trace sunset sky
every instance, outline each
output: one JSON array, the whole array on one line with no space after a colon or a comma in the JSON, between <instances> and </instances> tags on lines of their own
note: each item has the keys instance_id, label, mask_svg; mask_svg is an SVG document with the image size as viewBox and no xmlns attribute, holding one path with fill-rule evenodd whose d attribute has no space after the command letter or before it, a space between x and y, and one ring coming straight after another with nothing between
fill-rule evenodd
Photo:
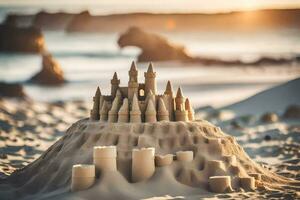
<instances>
[{"instance_id":1,"label":"sunset sky","mask_svg":"<svg viewBox=\"0 0 300 200\"><path fill-rule=\"evenodd\" d=\"M109 12L112 11L116 12L117 11L123 12L130 11L140 11L163 12L225 12L237 10L251 10L255 9L278 8L300 8L300 0L209 0L152 0L83 0L37 0L0 0L0 7L6 7L31 6L43 8L60 7L67 10L78 9L88 9L95 12L100 11L100 12L105 11Z\"/></svg>"}]
</instances>

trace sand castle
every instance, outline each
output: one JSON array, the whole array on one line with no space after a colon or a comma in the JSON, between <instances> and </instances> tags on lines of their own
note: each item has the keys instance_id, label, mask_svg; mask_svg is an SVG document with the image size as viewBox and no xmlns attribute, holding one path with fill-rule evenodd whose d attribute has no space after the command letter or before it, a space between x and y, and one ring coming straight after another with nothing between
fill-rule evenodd
<instances>
[{"instance_id":1,"label":"sand castle","mask_svg":"<svg viewBox=\"0 0 300 200\"><path fill-rule=\"evenodd\" d=\"M149 90L146 96L140 95L138 89L132 96L128 95L129 87L115 87L113 95L103 97L98 89L96 93L90 119L82 119L72 125L60 139L31 164L9 176L6 182L17 189L3 191L2 194L10 200L16 199L29 194L28 199L40 199L41 195L48 199L144 199L166 195L192 197L214 196L208 192L221 193L251 191L251 195L256 191L278 189L284 185L297 184L289 179L276 174L264 166L253 161L236 141L234 137L226 134L220 128L204 120L195 119L189 100L184 98L180 89L177 93L177 98L166 94L164 99ZM167 91L172 91L170 82L167 86ZM153 71L153 66L149 66L150 72ZM136 69L134 62L132 69ZM168 98L172 101L164 101ZM115 75L114 81L118 80Z\"/></svg>"},{"instance_id":2,"label":"sand castle","mask_svg":"<svg viewBox=\"0 0 300 200\"><path fill-rule=\"evenodd\" d=\"M111 95L102 95L99 86L97 89L93 99L94 103L90 115L90 120L98 120L102 122L119 123L137 123L146 122L167 121L192 121L195 119L194 112L189 99L184 97L181 88L179 87L175 98L171 83L172 82L168 81L164 94L157 94L156 77L156 73L151 62L146 73L144 73L145 81L144 83L138 83L138 71L135 63L133 61L129 73L129 79L127 88L120 86L120 80L119 80L116 72L115 72L111 81Z\"/></svg>"}]
</instances>

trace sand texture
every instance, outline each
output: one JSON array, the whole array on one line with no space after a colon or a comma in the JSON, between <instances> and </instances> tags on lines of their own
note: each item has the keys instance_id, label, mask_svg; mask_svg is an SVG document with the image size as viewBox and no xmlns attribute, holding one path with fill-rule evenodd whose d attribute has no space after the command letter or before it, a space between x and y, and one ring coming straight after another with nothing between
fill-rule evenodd
<instances>
[{"instance_id":1,"label":"sand texture","mask_svg":"<svg viewBox=\"0 0 300 200\"><path fill-rule=\"evenodd\" d=\"M237 143L233 137L222 132L220 128L214 126L207 121L185 122L128 123L104 123L85 119L77 122L68 129L65 135L40 156L41 157L26 167L17 171L0 184L0 196L6 199L17 199L21 197L28 199L100 199L141 199L168 195L175 196L185 196L186 198L213 197L214 193L210 193L213 189L209 186L219 184L215 182L209 184L210 177L220 176L219 181L232 185L223 192L235 191L239 192L243 191L254 192L279 189L284 185L297 188L300 183L275 174L268 169L250 159L243 149ZM117 165L118 171L109 171L98 174L93 186L86 190L75 192L70 191L72 167L75 164L93 164L93 146L117 145ZM131 174L131 160L132 150L143 147L154 147L156 155L175 154L179 151L192 151L194 155L192 161L175 160L169 165L155 168L154 174L148 179L141 182L132 183ZM261 180L251 178L250 174L260 174ZM225 176L230 177L230 183L226 180Z\"/></svg>"}]
</instances>

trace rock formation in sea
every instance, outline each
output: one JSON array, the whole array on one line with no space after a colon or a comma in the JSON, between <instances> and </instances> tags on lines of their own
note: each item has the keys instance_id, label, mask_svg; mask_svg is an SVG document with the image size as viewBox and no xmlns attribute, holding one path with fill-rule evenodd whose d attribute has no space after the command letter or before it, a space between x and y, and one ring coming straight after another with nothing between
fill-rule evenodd
<instances>
[{"instance_id":1,"label":"rock formation in sea","mask_svg":"<svg viewBox=\"0 0 300 200\"><path fill-rule=\"evenodd\" d=\"M72 20L73 18L74 17L78 15L78 14L69 13L61 12L53 13L49 13L44 11L40 11L42 12L37 13L34 18L32 23L33 25L34 26L42 29L43 30L64 30Z\"/></svg>"},{"instance_id":2,"label":"rock formation in sea","mask_svg":"<svg viewBox=\"0 0 300 200\"><path fill-rule=\"evenodd\" d=\"M127 31L121 34L117 42L121 49L130 46L141 48L141 52L137 59L139 62L158 61L171 61L175 60L184 62L197 63L204 65L211 65L234 66L246 66L273 65L292 64L300 61L295 57L289 59L287 58L282 58L262 57L254 61L246 62L239 60L225 60L218 58L199 56L193 56L187 53L184 46L170 42L168 39L157 33L154 33L142 30L141 28L135 27L130 27Z\"/></svg>"},{"instance_id":3,"label":"rock formation in sea","mask_svg":"<svg viewBox=\"0 0 300 200\"><path fill-rule=\"evenodd\" d=\"M188 55L184 47L179 45L172 44L165 38L157 34L147 32L137 27L130 27L125 33L121 34L118 40L118 45L122 48L129 46L134 46L140 48L142 51L138 58L138 62L159 61L180 60L187 61L192 59L192 57Z\"/></svg>"},{"instance_id":4,"label":"rock formation in sea","mask_svg":"<svg viewBox=\"0 0 300 200\"><path fill-rule=\"evenodd\" d=\"M129 71L129 78L128 87L119 86L120 81L115 73L111 82L111 95L102 95L100 88L97 88L90 116L75 123L67 130L65 135L42 154L39 158L29 165L15 172L0 183L0 188L10 188L5 190L0 190L0 196L5 196L7 200L21 198L42 199L142 199L166 195L192 197L211 196L215 193L250 192L254 194L266 190L275 190L286 186L295 187L299 182L283 177L272 172L266 167L253 161L236 141L234 137L226 134L222 130L205 120L195 119L193 115L191 102L184 97L180 88L174 97L170 81L167 85L164 95L158 95L155 86L156 74L151 64L145 74L145 83L138 83L138 69L133 63ZM167 98L171 101L163 101ZM144 93L139 91L144 89Z\"/></svg>"},{"instance_id":5,"label":"rock formation in sea","mask_svg":"<svg viewBox=\"0 0 300 200\"><path fill-rule=\"evenodd\" d=\"M42 58L42 67L41 71L40 71L31 78L30 78L29 82L32 83L44 85L60 85L64 83L65 83L64 74L62 70L60 65L54 59L49 53L43 53Z\"/></svg>"},{"instance_id":6,"label":"rock formation in sea","mask_svg":"<svg viewBox=\"0 0 300 200\"><path fill-rule=\"evenodd\" d=\"M16 83L12 83L0 82L0 97L13 97L22 98L26 97L26 95L21 84Z\"/></svg>"},{"instance_id":7,"label":"rock formation in sea","mask_svg":"<svg viewBox=\"0 0 300 200\"><path fill-rule=\"evenodd\" d=\"M45 45L44 38L41 31L37 28L33 27L25 27L27 28L18 27L8 24L2 24L4 25L0 25L0 51L11 52L22 52L39 53L44 51L45 47Z\"/></svg>"}]
</instances>

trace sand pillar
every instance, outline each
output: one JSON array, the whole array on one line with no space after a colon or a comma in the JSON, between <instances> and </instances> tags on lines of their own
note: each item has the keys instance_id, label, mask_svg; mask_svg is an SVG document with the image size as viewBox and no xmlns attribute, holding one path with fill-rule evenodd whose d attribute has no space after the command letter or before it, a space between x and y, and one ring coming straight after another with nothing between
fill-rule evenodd
<instances>
[{"instance_id":1,"label":"sand pillar","mask_svg":"<svg viewBox=\"0 0 300 200\"><path fill-rule=\"evenodd\" d=\"M133 182L137 182L145 180L151 177L153 174L155 170L155 166L154 159L155 149L153 148L144 148L140 149L133 149L132 154L132 180Z\"/></svg>"},{"instance_id":2,"label":"sand pillar","mask_svg":"<svg viewBox=\"0 0 300 200\"><path fill-rule=\"evenodd\" d=\"M195 114L194 109L192 107L188 98L186 98L185 105L185 110L189 111L188 112L188 117L189 121L194 121L195 119L195 115L194 117Z\"/></svg>"},{"instance_id":3,"label":"sand pillar","mask_svg":"<svg viewBox=\"0 0 300 200\"><path fill-rule=\"evenodd\" d=\"M156 111L154 103L152 99L149 99L146 110L145 115L145 122L148 122L153 123L157 121L156 116Z\"/></svg>"},{"instance_id":4,"label":"sand pillar","mask_svg":"<svg viewBox=\"0 0 300 200\"><path fill-rule=\"evenodd\" d=\"M95 180L95 166L93 165L73 165L72 172L72 178L71 187L71 191L75 191L84 190L92 186Z\"/></svg>"},{"instance_id":5,"label":"sand pillar","mask_svg":"<svg viewBox=\"0 0 300 200\"><path fill-rule=\"evenodd\" d=\"M223 193L232 191L231 182L231 177L229 176L211 176L213 177L209 177L209 187L212 192L219 193Z\"/></svg>"},{"instance_id":6,"label":"sand pillar","mask_svg":"<svg viewBox=\"0 0 300 200\"><path fill-rule=\"evenodd\" d=\"M130 122L133 123L140 123L142 122L141 117L141 113L138 100L136 94L134 94L131 107L130 116Z\"/></svg>"},{"instance_id":7,"label":"sand pillar","mask_svg":"<svg viewBox=\"0 0 300 200\"><path fill-rule=\"evenodd\" d=\"M255 189L255 178L253 177L243 177L241 178L240 179L240 183L241 187L247 191L251 191Z\"/></svg>"},{"instance_id":8,"label":"sand pillar","mask_svg":"<svg viewBox=\"0 0 300 200\"><path fill-rule=\"evenodd\" d=\"M190 162L193 161L193 151L178 151L177 153L176 151L176 156L178 161L186 162Z\"/></svg>"},{"instance_id":9,"label":"sand pillar","mask_svg":"<svg viewBox=\"0 0 300 200\"><path fill-rule=\"evenodd\" d=\"M117 153L116 146L95 146L94 149L93 154L93 158L95 166L97 170L102 172L105 171L115 171L117 170L116 161Z\"/></svg>"},{"instance_id":10,"label":"sand pillar","mask_svg":"<svg viewBox=\"0 0 300 200\"><path fill-rule=\"evenodd\" d=\"M108 103L107 101L103 101L103 103L100 113L100 121L102 122L106 122L108 119L108 114L109 110Z\"/></svg>"},{"instance_id":11,"label":"sand pillar","mask_svg":"<svg viewBox=\"0 0 300 200\"><path fill-rule=\"evenodd\" d=\"M126 97L123 101L123 104L120 109L118 113L118 122L122 122L127 123L129 120L129 111L128 100Z\"/></svg>"},{"instance_id":12,"label":"sand pillar","mask_svg":"<svg viewBox=\"0 0 300 200\"><path fill-rule=\"evenodd\" d=\"M108 122L109 122L113 123L118 121L118 113L120 105L121 99L119 90L118 89L117 94L113 101L112 106L109 112L108 113Z\"/></svg>"},{"instance_id":13,"label":"sand pillar","mask_svg":"<svg viewBox=\"0 0 300 200\"><path fill-rule=\"evenodd\" d=\"M158 121L169 121L169 114L168 110L167 110L163 100L161 96L158 101L158 111L157 113Z\"/></svg>"}]
</instances>

